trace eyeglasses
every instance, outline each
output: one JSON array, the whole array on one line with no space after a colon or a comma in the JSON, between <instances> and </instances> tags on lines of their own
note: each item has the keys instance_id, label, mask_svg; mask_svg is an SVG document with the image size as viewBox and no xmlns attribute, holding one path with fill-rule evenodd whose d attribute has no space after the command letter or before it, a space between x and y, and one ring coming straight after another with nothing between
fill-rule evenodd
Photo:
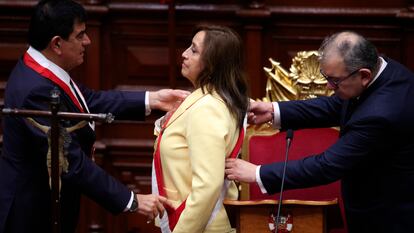
<instances>
[{"instance_id":1,"label":"eyeglasses","mask_svg":"<svg viewBox=\"0 0 414 233\"><path fill-rule=\"evenodd\" d=\"M323 77L327 80L329 84L333 86L335 89L339 88L339 84L345 80L351 77L355 74L361 69L359 68L358 68L346 76L342 78L340 77L333 77L326 75L320 68L320 72Z\"/></svg>"}]
</instances>

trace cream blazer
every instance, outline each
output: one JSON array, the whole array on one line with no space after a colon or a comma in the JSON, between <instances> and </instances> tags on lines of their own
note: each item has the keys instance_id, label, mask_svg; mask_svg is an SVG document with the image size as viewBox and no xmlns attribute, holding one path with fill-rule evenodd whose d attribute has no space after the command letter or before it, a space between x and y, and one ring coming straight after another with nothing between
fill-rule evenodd
<instances>
[{"instance_id":1,"label":"cream blazer","mask_svg":"<svg viewBox=\"0 0 414 233\"><path fill-rule=\"evenodd\" d=\"M229 156L237 141L239 134L236 120L231 114L222 99L217 93L209 94L204 94L198 89L188 96L171 117L164 131L160 144L161 160L166 194L176 208L187 198L186 205L173 232L178 233L196 233L200 232L217 233L233 232L230 225L226 212L223 206L208 226L207 224L218 199L224 182L225 158ZM226 198L237 199L237 188L232 181Z\"/></svg>"}]
</instances>

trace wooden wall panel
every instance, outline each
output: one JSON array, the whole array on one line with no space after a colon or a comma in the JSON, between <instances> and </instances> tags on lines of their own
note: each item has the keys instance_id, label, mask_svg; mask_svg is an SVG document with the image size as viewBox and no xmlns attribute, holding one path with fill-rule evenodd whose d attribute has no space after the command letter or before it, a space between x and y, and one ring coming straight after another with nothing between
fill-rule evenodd
<instances>
[{"instance_id":1,"label":"wooden wall panel","mask_svg":"<svg viewBox=\"0 0 414 233\"><path fill-rule=\"evenodd\" d=\"M226 25L235 29L241 36L245 44L246 66L252 99L264 97L266 80L262 67L270 67L269 56L280 62L288 70L292 59L299 50L316 50L326 35L341 30L353 30L361 33L373 42L383 54L399 61L414 71L414 0L368 0L364 1L348 0L318 0L314 1L302 0L237 0L221 1L217 0L195 1L186 0L176 1L175 11L168 11L168 4L162 4L157 0L83 0L89 15L87 30L92 42L88 49L84 64L74 70L71 74L74 78L94 89L101 90L114 89L125 90L155 90L161 88L176 88L191 89L191 85L180 73L182 59L181 54L190 45L193 25L204 22ZM118 121L111 124L101 124L97 126L98 150L97 163L133 190L145 193L150 193L150 176L154 137L153 132L153 122L163 114L155 110L144 122ZM31 11L37 0L0 0L0 101L2 101L7 78L16 61L23 53L27 47L26 42L28 22ZM89 200L85 198L82 203L82 210L78 233L95 232L157 232L156 228L145 223L146 219L138 215L124 214L113 216ZM175 22L169 21L173 16Z\"/></svg>"},{"instance_id":2,"label":"wooden wall panel","mask_svg":"<svg viewBox=\"0 0 414 233\"><path fill-rule=\"evenodd\" d=\"M297 0L293 1L289 0L270 0L265 3L269 5L290 6L296 6L319 7L355 7L366 8L379 7L383 8L400 7L405 7L407 3L407 0L386 1L364 0L365 1L351 0L334 0L336 1L326 0L311 1L303 0Z\"/></svg>"},{"instance_id":3,"label":"wooden wall panel","mask_svg":"<svg viewBox=\"0 0 414 233\"><path fill-rule=\"evenodd\" d=\"M317 50L325 36L337 31L346 30L352 30L362 34L374 43L378 48L380 53L397 60L402 61L401 45L403 37L400 26L393 24L392 19L382 23L380 20L369 22L364 18L354 18L339 16L333 21L328 16L318 17L301 16L301 22L296 19L291 19L291 17L281 18L267 28L266 44L265 57L271 57L280 62L287 69L290 67L292 59L298 51L307 50Z\"/></svg>"},{"instance_id":4,"label":"wooden wall panel","mask_svg":"<svg viewBox=\"0 0 414 233\"><path fill-rule=\"evenodd\" d=\"M2 14L8 9L0 9L0 63L0 104L3 104L4 89L6 84L7 79L12 69L15 65L17 60L23 53L27 47L27 39L28 15L15 15L12 17L8 17Z\"/></svg>"}]
</instances>

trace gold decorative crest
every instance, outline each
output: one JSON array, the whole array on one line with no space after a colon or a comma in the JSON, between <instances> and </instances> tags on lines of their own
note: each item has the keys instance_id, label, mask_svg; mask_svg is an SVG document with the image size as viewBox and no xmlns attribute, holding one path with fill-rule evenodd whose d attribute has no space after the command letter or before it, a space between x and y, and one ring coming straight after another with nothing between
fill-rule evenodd
<instances>
[{"instance_id":1,"label":"gold decorative crest","mask_svg":"<svg viewBox=\"0 0 414 233\"><path fill-rule=\"evenodd\" d=\"M319 56L318 51L300 51L292 60L292 64L290 68L290 73L283 68L280 63L275 61L271 58L269 59L272 66L271 68L264 67L264 70L268 78L266 88L266 97L265 101L276 101L299 100L314 98L320 96L329 96L333 94L333 91L326 88L327 82L320 73Z\"/></svg>"}]
</instances>

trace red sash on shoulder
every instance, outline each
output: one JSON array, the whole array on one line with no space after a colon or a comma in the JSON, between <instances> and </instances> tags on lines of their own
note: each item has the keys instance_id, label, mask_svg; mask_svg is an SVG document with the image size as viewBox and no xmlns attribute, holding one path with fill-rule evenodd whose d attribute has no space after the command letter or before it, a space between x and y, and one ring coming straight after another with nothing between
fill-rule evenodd
<instances>
[{"instance_id":1,"label":"red sash on shoulder","mask_svg":"<svg viewBox=\"0 0 414 233\"><path fill-rule=\"evenodd\" d=\"M154 165L159 195L163 196L168 198L166 193L164 189L165 186L163 177L161 160L160 149L160 144L163 132L163 130L167 124L170 118L174 114L171 114L162 127L162 129L159 134L157 142L157 146L154 157ZM175 209L165 205L165 208L168 215L168 219L170 230L173 231L179 219L179 218L185 207L186 199ZM244 136L244 130L243 126L240 130L239 136L235 146L231 153L229 157L232 158L236 158L239 152L243 142Z\"/></svg>"},{"instance_id":2,"label":"red sash on shoulder","mask_svg":"<svg viewBox=\"0 0 414 233\"><path fill-rule=\"evenodd\" d=\"M70 87L60 79L52 72L48 69L42 66L35 60L26 52L24 55L23 60L26 65L44 77L50 80L61 88L71 99L73 103L74 103L81 113L85 112L81 105L79 101L75 96L70 89Z\"/></svg>"}]
</instances>

